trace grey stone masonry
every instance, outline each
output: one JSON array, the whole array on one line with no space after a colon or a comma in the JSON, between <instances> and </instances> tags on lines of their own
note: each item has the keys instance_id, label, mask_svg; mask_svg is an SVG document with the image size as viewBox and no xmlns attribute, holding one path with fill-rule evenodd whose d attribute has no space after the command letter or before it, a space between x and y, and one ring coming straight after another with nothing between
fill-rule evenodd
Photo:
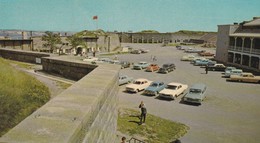
<instances>
[{"instance_id":1,"label":"grey stone masonry","mask_svg":"<svg viewBox=\"0 0 260 143\"><path fill-rule=\"evenodd\" d=\"M0 56L7 59L19 61L24 62L32 63L41 64L41 58L44 57L48 57L51 55L47 53L34 52L30 51L27 51L17 50L2 48L0 48Z\"/></svg>"},{"instance_id":2,"label":"grey stone masonry","mask_svg":"<svg viewBox=\"0 0 260 143\"><path fill-rule=\"evenodd\" d=\"M118 79L120 67L117 65L103 64L105 65L100 65L87 75L74 84L62 93L51 100L28 117L6 134L0 138L0 142L9 143L78 143L82 142L87 143L114 143L116 139L117 118L118 84Z\"/></svg>"}]
</instances>

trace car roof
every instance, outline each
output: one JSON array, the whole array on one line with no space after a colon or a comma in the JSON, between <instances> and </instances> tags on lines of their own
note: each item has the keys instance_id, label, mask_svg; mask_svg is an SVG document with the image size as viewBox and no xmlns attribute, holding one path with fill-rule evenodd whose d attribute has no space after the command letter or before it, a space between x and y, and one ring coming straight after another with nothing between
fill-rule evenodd
<instances>
[{"instance_id":1,"label":"car roof","mask_svg":"<svg viewBox=\"0 0 260 143\"><path fill-rule=\"evenodd\" d=\"M139 78L134 81L145 81L143 80L147 81L147 79L143 78Z\"/></svg>"},{"instance_id":2,"label":"car roof","mask_svg":"<svg viewBox=\"0 0 260 143\"><path fill-rule=\"evenodd\" d=\"M156 84L162 83L164 82L159 81L155 81L152 83L158 83Z\"/></svg>"},{"instance_id":3,"label":"car roof","mask_svg":"<svg viewBox=\"0 0 260 143\"><path fill-rule=\"evenodd\" d=\"M176 86L183 85L183 84L175 82L171 82L171 83L166 84L168 85L170 85L173 86L171 85Z\"/></svg>"},{"instance_id":4,"label":"car roof","mask_svg":"<svg viewBox=\"0 0 260 143\"><path fill-rule=\"evenodd\" d=\"M233 69L230 71L234 72L232 71L241 71L242 73L242 69Z\"/></svg>"},{"instance_id":5,"label":"car roof","mask_svg":"<svg viewBox=\"0 0 260 143\"><path fill-rule=\"evenodd\" d=\"M197 84L193 84L190 88L191 89L202 89L206 87L206 85L202 83L195 83Z\"/></svg>"}]
</instances>

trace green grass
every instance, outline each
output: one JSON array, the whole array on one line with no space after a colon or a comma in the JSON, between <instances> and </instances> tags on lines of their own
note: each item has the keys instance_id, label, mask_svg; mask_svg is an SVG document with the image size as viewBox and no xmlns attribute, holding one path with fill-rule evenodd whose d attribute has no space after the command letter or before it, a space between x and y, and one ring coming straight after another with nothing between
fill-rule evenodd
<instances>
[{"instance_id":1,"label":"green grass","mask_svg":"<svg viewBox=\"0 0 260 143\"><path fill-rule=\"evenodd\" d=\"M64 83L65 82L56 81L56 84L63 89L65 89L69 88L72 84Z\"/></svg>"},{"instance_id":2,"label":"green grass","mask_svg":"<svg viewBox=\"0 0 260 143\"><path fill-rule=\"evenodd\" d=\"M0 58L0 96L0 137L9 130L15 126L24 119L37 109L47 102L50 98L50 93L48 88L44 84L32 77L18 70L11 66L9 61Z\"/></svg>"},{"instance_id":3,"label":"green grass","mask_svg":"<svg viewBox=\"0 0 260 143\"><path fill-rule=\"evenodd\" d=\"M13 65L15 65L21 68L30 69L32 69L33 65L28 63L18 62L20 61L14 61L6 59L2 59Z\"/></svg>"},{"instance_id":4,"label":"green grass","mask_svg":"<svg viewBox=\"0 0 260 143\"><path fill-rule=\"evenodd\" d=\"M189 127L183 124L164 119L161 118L150 114L147 115L146 120L146 124L144 125L139 125L139 124L140 119L139 118L140 112L130 109L120 109L118 119L118 131L119 131L124 134L131 136L137 136L141 139L150 143L168 143L174 141L174 140L179 138L185 134L189 128Z\"/></svg>"}]
</instances>

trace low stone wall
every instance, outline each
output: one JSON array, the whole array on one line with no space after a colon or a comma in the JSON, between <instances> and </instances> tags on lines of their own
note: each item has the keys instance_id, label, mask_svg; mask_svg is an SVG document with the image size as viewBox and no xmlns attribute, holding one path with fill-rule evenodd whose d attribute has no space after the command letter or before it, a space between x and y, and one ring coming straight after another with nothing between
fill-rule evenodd
<instances>
[{"instance_id":1,"label":"low stone wall","mask_svg":"<svg viewBox=\"0 0 260 143\"><path fill-rule=\"evenodd\" d=\"M10 49L0 48L0 56L7 59L19 61L24 62L32 63L41 64L41 58L44 57L49 57L50 55L51 54L47 54L38 52L24 51L20 50L16 50Z\"/></svg>"},{"instance_id":2,"label":"low stone wall","mask_svg":"<svg viewBox=\"0 0 260 143\"><path fill-rule=\"evenodd\" d=\"M6 134L0 138L0 142L11 143L76 143L80 142L89 143L112 143L116 142L117 112L117 104L118 98L117 94L118 90L118 79L120 67L116 65L103 64L99 66L59 95L54 98L24 120Z\"/></svg>"},{"instance_id":3,"label":"low stone wall","mask_svg":"<svg viewBox=\"0 0 260 143\"><path fill-rule=\"evenodd\" d=\"M98 66L96 65L90 64L86 64L86 62L79 61L67 59L65 55L64 59L62 56L57 56L59 57L46 57L42 58L43 71L50 73L61 75L69 79L78 80L82 78L93 70Z\"/></svg>"}]
</instances>

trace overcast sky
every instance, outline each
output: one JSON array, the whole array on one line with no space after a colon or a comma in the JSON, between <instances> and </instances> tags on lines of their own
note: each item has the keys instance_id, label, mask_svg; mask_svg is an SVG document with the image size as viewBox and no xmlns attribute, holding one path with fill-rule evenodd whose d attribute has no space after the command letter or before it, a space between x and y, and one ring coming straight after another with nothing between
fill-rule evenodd
<instances>
[{"instance_id":1,"label":"overcast sky","mask_svg":"<svg viewBox=\"0 0 260 143\"><path fill-rule=\"evenodd\" d=\"M97 27L106 31L131 31L135 32L145 30L156 30L160 32L173 32L181 30L213 31L217 31L217 25L232 24L235 22L240 22L253 19L252 18L260 15L260 0L0 0L0 29L12 29L52 31L72 31L93 30ZM93 16L98 16L98 20L93 20Z\"/></svg>"}]
</instances>

